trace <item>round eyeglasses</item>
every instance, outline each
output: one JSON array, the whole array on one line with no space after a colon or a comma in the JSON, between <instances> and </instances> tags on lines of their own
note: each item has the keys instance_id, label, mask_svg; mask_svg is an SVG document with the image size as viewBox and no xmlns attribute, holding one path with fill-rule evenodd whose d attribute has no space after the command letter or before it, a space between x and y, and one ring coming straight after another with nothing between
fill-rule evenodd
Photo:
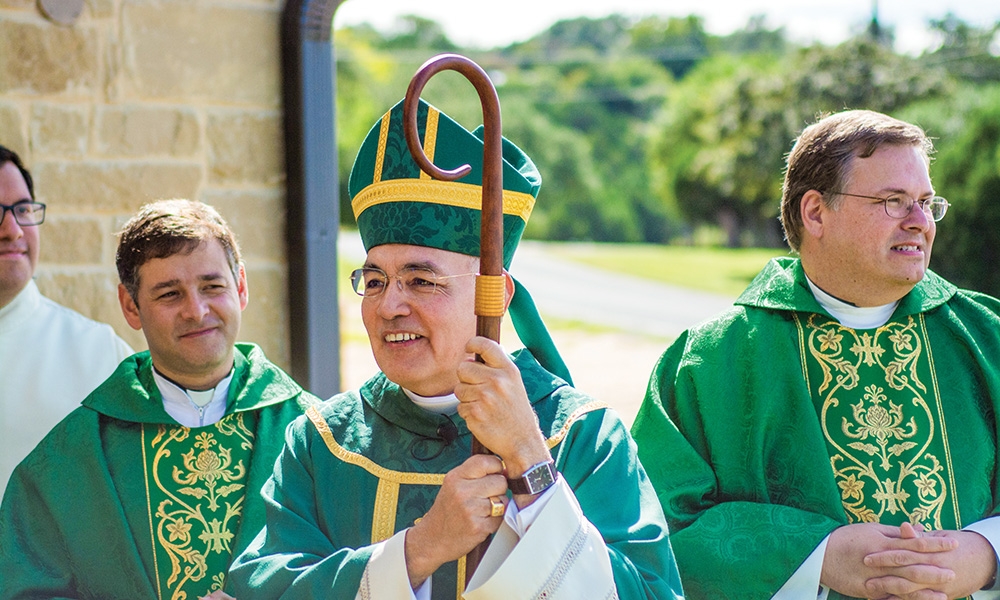
<instances>
[{"instance_id":1,"label":"round eyeglasses","mask_svg":"<svg viewBox=\"0 0 1000 600\"><path fill-rule=\"evenodd\" d=\"M400 290L404 291L415 297L428 297L447 285L447 280L454 278L474 275L478 273L468 273L453 275L439 275L430 269L421 267L411 267L403 269L397 274L391 276L379 268L367 267L354 270L351 274L352 289L360 296L367 298L373 298L381 296L384 292L391 279L396 279Z\"/></svg>"},{"instance_id":2,"label":"round eyeglasses","mask_svg":"<svg viewBox=\"0 0 1000 600\"><path fill-rule=\"evenodd\" d=\"M887 215L897 219L906 218L912 211L914 206L919 204L921 210L935 222L940 221L945 215L950 204L945 198L938 196L917 200L904 195L895 195L887 197L870 196L836 191L832 191L828 193L865 199L876 200L881 202Z\"/></svg>"},{"instance_id":3,"label":"round eyeglasses","mask_svg":"<svg viewBox=\"0 0 1000 600\"><path fill-rule=\"evenodd\" d=\"M42 224L44 220L46 205L42 203L26 201L18 202L13 205L0 205L0 226L2 224L7 212L11 212L16 222L20 226L34 226Z\"/></svg>"}]
</instances>

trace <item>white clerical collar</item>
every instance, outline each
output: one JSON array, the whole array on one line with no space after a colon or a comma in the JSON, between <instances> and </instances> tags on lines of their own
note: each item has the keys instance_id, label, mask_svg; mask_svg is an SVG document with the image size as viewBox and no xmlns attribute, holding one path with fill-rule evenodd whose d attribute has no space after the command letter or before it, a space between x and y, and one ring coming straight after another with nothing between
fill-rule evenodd
<instances>
[{"instance_id":1,"label":"white clerical collar","mask_svg":"<svg viewBox=\"0 0 1000 600\"><path fill-rule=\"evenodd\" d=\"M180 424L189 428L211 425L219 421L225 415L229 389L234 369L211 390L202 391L186 390L161 374L154 367L153 372L155 381L162 396L165 411Z\"/></svg>"},{"instance_id":2,"label":"white clerical collar","mask_svg":"<svg viewBox=\"0 0 1000 600\"><path fill-rule=\"evenodd\" d=\"M843 301L829 294L814 284L810 279L806 277L808 285L818 303L844 326L854 329L872 329L884 325L891 317L899 301L895 301L885 305L873 307L859 307Z\"/></svg>"},{"instance_id":3,"label":"white clerical collar","mask_svg":"<svg viewBox=\"0 0 1000 600\"><path fill-rule=\"evenodd\" d=\"M438 414L449 415L455 413L460 402L454 393L443 396L435 397L424 397L404 388L401 388L404 392L416 405L425 410Z\"/></svg>"}]
</instances>

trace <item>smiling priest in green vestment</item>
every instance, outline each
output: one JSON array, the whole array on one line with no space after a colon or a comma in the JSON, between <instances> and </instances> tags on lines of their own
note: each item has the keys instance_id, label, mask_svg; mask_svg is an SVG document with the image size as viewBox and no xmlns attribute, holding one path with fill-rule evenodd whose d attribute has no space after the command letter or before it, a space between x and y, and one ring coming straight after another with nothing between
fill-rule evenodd
<instances>
[{"instance_id":1,"label":"smiling priest in green vestment","mask_svg":"<svg viewBox=\"0 0 1000 600\"><path fill-rule=\"evenodd\" d=\"M0 598L210 598L227 599L225 578L231 560L250 542L263 523L264 513L259 491L272 470L286 425L319 400L307 393L252 344L235 343L248 297L247 279L233 232L213 208L197 202L174 200L148 204L124 227L116 256L120 276L119 299L127 322L144 334L150 350L131 356L73 412L53 429L14 472L0 509Z\"/></svg>"}]
</instances>

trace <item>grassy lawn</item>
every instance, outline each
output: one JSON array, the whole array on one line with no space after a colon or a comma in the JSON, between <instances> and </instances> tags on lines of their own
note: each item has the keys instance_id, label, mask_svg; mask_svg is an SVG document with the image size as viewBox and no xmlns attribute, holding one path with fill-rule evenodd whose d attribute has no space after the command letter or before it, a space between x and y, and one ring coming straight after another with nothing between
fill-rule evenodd
<instances>
[{"instance_id":1,"label":"grassy lawn","mask_svg":"<svg viewBox=\"0 0 1000 600\"><path fill-rule=\"evenodd\" d=\"M769 259L776 256L788 255L787 249L735 249L671 246L644 244L549 243L548 250L559 257L603 269L616 271L684 287L722 294L736 298Z\"/></svg>"}]
</instances>

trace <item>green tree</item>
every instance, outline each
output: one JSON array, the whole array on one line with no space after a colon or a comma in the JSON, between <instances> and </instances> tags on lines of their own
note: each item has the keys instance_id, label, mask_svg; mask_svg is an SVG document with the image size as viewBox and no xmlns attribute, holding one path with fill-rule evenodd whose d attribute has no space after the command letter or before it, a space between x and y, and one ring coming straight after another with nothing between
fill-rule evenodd
<instances>
[{"instance_id":1,"label":"green tree","mask_svg":"<svg viewBox=\"0 0 1000 600\"><path fill-rule=\"evenodd\" d=\"M976 29L949 15L931 24L941 36L941 46L916 59L892 51L892 28L876 21L856 38L839 45L800 47L788 41L782 29L767 29L763 15L751 18L742 30L721 37L708 34L700 17L631 19L617 14L603 19L580 18L561 21L531 40L486 52L457 49L436 23L417 17L405 17L385 33L366 26L339 29L335 37L338 55L338 121L341 181L344 186L358 145L380 113L400 99L418 65L440 51L458 51L477 61L493 78L502 102L504 135L525 148L538 164L545 183L526 235L551 239L665 242L691 226L709 222L725 230L729 245L781 245L778 218L783 160L798 132L822 114L852 108L868 108L894 114L913 104L949 106L957 80L967 82L961 94L974 95L981 84L1000 80L995 45L997 27ZM469 83L458 74L446 72L430 80L423 97L470 129L481 123L481 108ZM344 206L343 222L354 222L348 207Z\"/></svg>"},{"instance_id":2,"label":"green tree","mask_svg":"<svg viewBox=\"0 0 1000 600\"><path fill-rule=\"evenodd\" d=\"M531 68L540 64L548 64L594 60L597 57L613 55L619 53L628 42L629 19L620 15L612 15L601 19L594 19L583 17L558 21L547 30L528 41L514 44L502 51L505 55L516 59L522 67Z\"/></svg>"},{"instance_id":3,"label":"green tree","mask_svg":"<svg viewBox=\"0 0 1000 600\"><path fill-rule=\"evenodd\" d=\"M789 45L783 28L771 29L766 28L766 15L752 15L746 25L741 29L718 39L717 46L720 51L735 54L745 54L762 53L772 55L779 55L785 52Z\"/></svg>"},{"instance_id":4,"label":"green tree","mask_svg":"<svg viewBox=\"0 0 1000 600\"><path fill-rule=\"evenodd\" d=\"M930 66L946 68L954 77L980 83L1000 81L1000 59L996 41L1000 32L1000 21L991 27L979 28L972 26L958 18L949 12L943 19L930 21L931 28L941 37L941 44L933 51L924 55L924 63Z\"/></svg>"},{"instance_id":5,"label":"green tree","mask_svg":"<svg viewBox=\"0 0 1000 600\"><path fill-rule=\"evenodd\" d=\"M937 150L931 167L932 179L937 192L950 200L951 206L945 218L938 224L931 265L939 273L961 286L1000 296L1000 273L995 266L1000 263L1000 179L1000 84L986 86L967 84L947 98L915 104L900 114L900 118L919 124L935 139Z\"/></svg>"},{"instance_id":6,"label":"green tree","mask_svg":"<svg viewBox=\"0 0 1000 600\"><path fill-rule=\"evenodd\" d=\"M631 48L630 22L619 15L600 19L576 19L560 22L536 38L483 57L483 65L489 72L502 72L500 94L503 107L505 135L526 149L538 165L545 184L526 234L550 239L620 241L666 241L676 228L665 207L652 195L647 169L648 125L661 105L673 78L657 60Z\"/></svg>"},{"instance_id":7,"label":"green tree","mask_svg":"<svg viewBox=\"0 0 1000 600\"><path fill-rule=\"evenodd\" d=\"M398 19L391 34L384 39L381 49L390 51L395 50L409 51L414 50L431 50L435 52L455 51L458 47L448 39L442 27L434 21L414 15L409 15Z\"/></svg>"},{"instance_id":8,"label":"green tree","mask_svg":"<svg viewBox=\"0 0 1000 600\"><path fill-rule=\"evenodd\" d=\"M699 64L669 95L653 153L655 168L661 172L658 190L665 204L675 207L692 222L714 223L725 229L729 246L780 244L778 220L783 160L797 134L820 114L851 108L867 108L891 113L909 102L943 93L947 88L947 78L943 71L923 68L915 59L897 55L884 46L859 38L831 48L817 45L781 57L763 54L741 56L717 54Z\"/></svg>"},{"instance_id":9,"label":"green tree","mask_svg":"<svg viewBox=\"0 0 1000 600\"><path fill-rule=\"evenodd\" d=\"M700 61L710 54L710 36L705 32L703 18L694 15L683 18L673 17L665 19L658 17L651 17L640 20L630 30L632 51L657 61L677 78L683 77Z\"/></svg>"},{"instance_id":10,"label":"green tree","mask_svg":"<svg viewBox=\"0 0 1000 600\"><path fill-rule=\"evenodd\" d=\"M743 233L762 226L780 192L781 155L787 148L791 125L785 111L793 106L786 102L782 73L775 61L761 57L740 57L720 54L706 60L675 88L668 98L653 151L654 171L658 171L658 191L667 205L674 208L691 221L717 224L727 233L728 246L740 246Z\"/></svg>"}]
</instances>

